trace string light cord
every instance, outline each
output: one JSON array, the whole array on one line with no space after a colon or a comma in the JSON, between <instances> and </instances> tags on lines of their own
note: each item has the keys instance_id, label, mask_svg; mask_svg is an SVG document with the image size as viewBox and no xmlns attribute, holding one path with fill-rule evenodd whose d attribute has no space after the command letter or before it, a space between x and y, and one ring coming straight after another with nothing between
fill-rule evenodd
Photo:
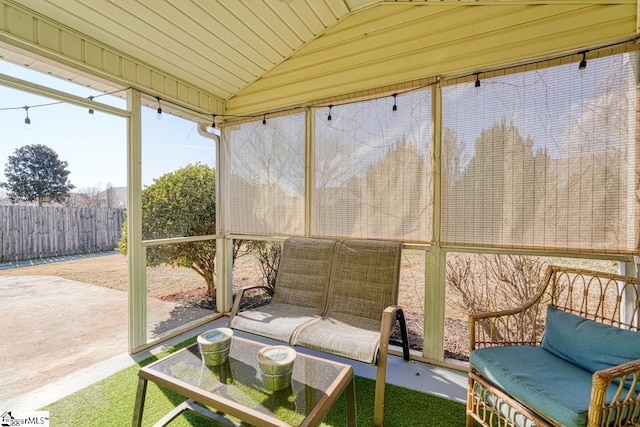
<instances>
[{"instance_id":1,"label":"string light cord","mask_svg":"<svg viewBox=\"0 0 640 427\"><path fill-rule=\"evenodd\" d=\"M0 111L19 110L23 110L27 107L30 109L44 107L61 104L65 104L64 103L63 101L59 101L55 102L52 102L48 103L40 104L25 106L13 107L8 107L0 108Z\"/></svg>"},{"instance_id":2,"label":"string light cord","mask_svg":"<svg viewBox=\"0 0 640 427\"><path fill-rule=\"evenodd\" d=\"M197 109L164 99L159 96L134 87L128 87L123 89L118 89L110 92L102 93L88 97L92 101L97 98L122 92L132 89L137 91L158 102L158 116L162 113L161 101L167 105L172 105L182 110L199 115L213 117L211 128L216 128L216 119L227 120L254 119L262 118L263 125L267 123L267 117L305 108L329 108L329 115L331 115L331 110L337 106L342 106L364 102L360 98L336 104L335 102L328 104L321 103L317 104L308 104L299 105L247 115L231 115L219 114ZM579 67L582 71L586 66L586 56L590 51L585 49L571 54L566 54L542 60L534 61L518 66L528 66L540 64L554 60L581 55ZM375 97L367 98L367 101L385 98L391 96L394 101L392 110L397 111L396 97L400 95L421 90L436 85L437 81L400 91ZM513 68L513 65L508 67L500 67L479 72L478 71L464 75L458 76L458 78L472 79L477 89L480 85L480 75L491 73ZM58 101L28 106L0 107L0 111L16 110L46 107L66 103L62 101ZM640 35L628 40L601 46L596 49L605 49L632 43L640 39ZM450 76L446 79L457 78L454 76Z\"/></svg>"},{"instance_id":3,"label":"string light cord","mask_svg":"<svg viewBox=\"0 0 640 427\"><path fill-rule=\"evenodd\" d=\"M65 101L54 101L52 102L44 103L24 106L8 107L0 107L0 111L21 110L26 108L31 109L51 106L56 105L65 104ZM123 89L118 89L107 93L103 93L96 95L92 95L86 98L92 101L97 98L104 96L110 95L121 92L131 89L130 87Z\"/></svg>"},{"instance_id":4,"label":"string light cord","mask_svg":"<svg viewBox=\"0 0 640 427\"><path fill-rule=\"evenodd\" d=\"M234 115L216 114L195 109L168 101L163 99L162 101L179 107L184 110L192 112L201 115L214 116L213 124L216 118L224 120L257 119L262 118L263 124L266 124L266 119L271 116L306 108L334 108L338 106L348 105L363 102L360 98L340 103L332 102L328 104L324 103L312 104L307 103L248 115ZM446 76L446 79L459 78L472 79L475 86L480 80L480 75L496 72L513 68L513 65L505 67L499 67L482 71L477 71L470 73L457 76ZM541 60L520 64L517 66L528 66L540 64L555 60L572 57L579 54L584 60L590 50L582 50L567 54L560 55ZM390 95L387 94L375 97L367 98L367 100L374 100L386 98L390 96L395 99L398 95L402 95L413 92L419 91L428 87L435 86L438 81L434 81L429 83L401 91L397 91ZM631 39L600 46L591 50L599 50L611 48L628 44L632 44L640 39L640 35ZM156 98L156 95L150 94L144 91L136 89L151 98Z\"/></svg>"}]
</instances>

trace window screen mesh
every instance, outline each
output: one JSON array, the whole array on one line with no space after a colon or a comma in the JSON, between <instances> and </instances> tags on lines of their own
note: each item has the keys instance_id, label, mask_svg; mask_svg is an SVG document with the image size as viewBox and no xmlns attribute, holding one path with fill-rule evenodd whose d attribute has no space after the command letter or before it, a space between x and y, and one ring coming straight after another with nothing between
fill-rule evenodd
<instances>
[{"instance_id":1,"label":"window screen mesh","mask_svg":"<svg viewBox=\"0 0 640 427\"><path fill-rule=\"evenodd\" d=\"M421 90L410 93L360 102L315 110L314 145L313 155L312 234L319 236L394 239L409 242L427 242L431 239L432 221L432 144L431 90ZM393 110L394 100L397 108Z\"/></svg>"},{"instance_id":2,"label":"window screen mesh","mask_svg":"<svg viewBox=\"0 0 640 427\"><path fill-rule=\"evenodd\" d=\"M304 235L305 116L302 112L279 117L269 117L264 125L262 120L224 127L223 141L226 145L225 155L228 159L225 165L228 169L228 189L220 196L228 198L228 209L223 230L234 233L272 235Z\"/></svg>"},{"instance_id":3,"label":"window screen mesh","mask_svg":"<svg viewBox=\"0 0 640 427\"><path fill-rule=\"evenodd\" d=\"M612 252L627 252L636 248L636 222L637 208L635 199L636 175L636 52L589 60L586 69L579 71L576 63L501 76L482 80L479 89L471 82L443 87L443 116L442 239L445 244L471 246Z\"/></svg>"}]
</instances>

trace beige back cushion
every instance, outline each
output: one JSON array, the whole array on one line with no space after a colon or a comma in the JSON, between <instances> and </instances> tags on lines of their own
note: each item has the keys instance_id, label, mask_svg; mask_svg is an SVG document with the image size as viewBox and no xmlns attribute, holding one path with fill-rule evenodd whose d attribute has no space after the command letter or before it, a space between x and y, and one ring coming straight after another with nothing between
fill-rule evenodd
<instances>
[{"instance_id":1,"label":"beige back cushion","mask_svg":"<svg viewBox=\"0 0 640 427\"><path fill-rule=\"evenodd\" d=\"M326 316L338 318L345 316L355 316L380 321L384 308L398 303L398 292L402 244L398 242L367 240L346 240L337 243L332 277L328 309Z\"/></svg>"},{"instance_id":2,"label":"beige back cushion","mask_svg":"<svg viewBox=\"0 0 640 427\"><path fill-rule=\"evenodd\" d=\"M328 239L298 238L289 238L284 243L277 275L274 302L317 309L317 314L321 314L325 305L336 241Z\"/></svg>"}]
</instances>

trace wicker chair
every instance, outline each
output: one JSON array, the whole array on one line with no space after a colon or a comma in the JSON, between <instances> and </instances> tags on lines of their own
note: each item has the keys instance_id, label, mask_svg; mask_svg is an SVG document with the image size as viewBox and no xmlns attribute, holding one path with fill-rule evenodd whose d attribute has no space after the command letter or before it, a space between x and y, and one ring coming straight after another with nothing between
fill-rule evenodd
<instances>
[{"instance_id":1,"label":"wicker chair","mask_svg":"<svg viewBox=\"0 0 640 427\"><path fill-rule=\"evenodd\" d=\"M593 427L640 425L638 419L640 411L640 355L637 336L640 301L640 279L592 271L550 266L543 282L533 299L522 307L493 313L476 314L469 316L471 358L468 388L467 415L467 427L473 426L475 421L486 427L558 426L564 425ZM570 393L559 391L572 386L573 371L580 374L586 386L569 396L579 407L575 422L559 421L550 404L518 395L504 384L525 384L546 381L546 387L565 397ZM510 383L502 378L504 367L488 369L481 362L500 353L514 355L532 353L538 355L532 359L516 357L511 363L522 375ZM544 347L553 349L553 339L563 346L568 344L570 354L559 357L566 368L551 370L539 356L546 354ZM561 323L555 331L549 324L556 318L571 324L577 318L575 333L562 336L557 331L568 327ZM621 364L609 363L605 369L589 369L599 351L603 359L621 360ZM594 329L604 338L595 341L584 338ZM624 347L628 359L618 357ZM585 336L579 331L588 331Z\"/></svg>"}]
</instances>

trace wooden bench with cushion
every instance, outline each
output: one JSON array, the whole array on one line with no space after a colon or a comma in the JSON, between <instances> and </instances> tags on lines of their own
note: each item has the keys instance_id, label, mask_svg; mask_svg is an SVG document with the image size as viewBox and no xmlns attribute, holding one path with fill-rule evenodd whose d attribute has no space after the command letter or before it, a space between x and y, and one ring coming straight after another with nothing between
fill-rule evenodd
<instances>
[{"instance_id":1,"label":"wooden bench with cushion","mask_svg":"<svg viewBox=\"0 0 640 427\"><path fill-rule=\"evenodd\" d=\"M377 364L374 421L375 426L382 426L387 357L390 338L397 321L400 325L401 337L404 359L409 360L408 340L403 312L398 303L400 266L402 245L398 242L370 240L352 240L338 241L327 239L301 238L289 238L284 243L276 280L275 292L269 304L253 309L240 311L241 302L246 292L260 287L241 288L235 298L229 321L229 327L251 333L367 363Z\"/></svg>"},{"instance_id":2,"label":"wooden bench with cushion","mask_svg":"<svg viewBox=\"0 0 640 427\"><path fill-rule=\"evenodd\" d=\"M640 305L640 279L593 271L549 266L544 281L533 299L523 306L512 310L470 316L470 343L471 347L467 410L467 427L472 427L474 420L487 427L567 426L572 427L620 426L639 425L640 405L640 340L638 312Z\"/></svg>"}]
</instances>

